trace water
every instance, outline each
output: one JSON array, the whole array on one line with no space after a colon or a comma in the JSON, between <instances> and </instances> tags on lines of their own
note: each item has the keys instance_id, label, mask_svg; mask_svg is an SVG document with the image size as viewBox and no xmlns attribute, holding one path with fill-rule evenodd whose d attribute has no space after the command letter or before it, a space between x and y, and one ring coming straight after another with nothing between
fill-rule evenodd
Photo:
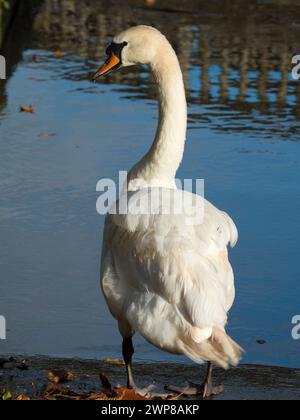
<instances>
[{"instance_id":1,"label":"water","mask_svg":"<svg viewBox=\"0 0 300 420\"><path fill-rule=\"evenodd\" d=\"M152 8L141 1L118 2L73 0L55 1L45 0L39 8L34 8L34 1L24 2L2 49L8 60L9 80L0 84L0 180L0 274L0 314L7 317L8 340L0 343L0 353L38 354L90 358L120 357L120 338L114 321L109 314L99 290L99 271L103 218L96 213L96 183L101 177L117 179L119 170L129 169L145 152L153 139L157 117L154 84L146 68L124 70L93 86L88 79L103 59L103 53L111 35L133 24L144 23L154 25L165 32L175 47L183 68L189 105L189 131L184 160L179 172L179 178L205 178L207 198L232 215L240 230L240 240L231 257L236 274L237 300L231 313L229 331L247 350L245 362L300 367L299 343L291 339L291 318L300 311L299 252L300 157L299 150L300 82L291 80L291 57L296 53L300 32L300 13L296 2L245 2L241 11L237 2L167 1L157 0ZM137 360L176 360L137 338ZM34 104L35 114L19 113L19 106ZM55 50L63 51L62 57L54 57ZM258 345L256 340L266 340L266 345Z\"/></svg>"}]
</instances>

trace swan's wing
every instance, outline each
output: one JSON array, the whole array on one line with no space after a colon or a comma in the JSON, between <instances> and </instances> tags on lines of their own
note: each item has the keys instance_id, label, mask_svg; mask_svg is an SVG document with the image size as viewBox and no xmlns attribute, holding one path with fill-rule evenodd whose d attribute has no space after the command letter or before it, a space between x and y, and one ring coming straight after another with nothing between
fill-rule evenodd
<instances>
[{"instance_id":1,"label":"swan's wing","mask_svg":"<svg viewBox=\"0 0 300 420\"><path fill-rule=\"evenodd\" d=\"M150 194L149 189L129 194L128 205L131 210L140 206L143 211L126 214L111 215L108 219L109 231L106 240L109 249L113 250L115 269L119 275L121 286L126 288L119 295L126 289L158 295L171 305L178 312L178 316L191 325L202 329L213 326L225 326L227 318L227 312L234 295L232 271L227 256L227 246L230 242L233 246L237 240L237 231L229 216L218 210L208 202L199 196L176 190L171 190L171 196L167 195L158 202L157 207L153 206L150 213L143 207L146 203L140 200ZM180 214L169 214L170 203L177 203L186 197L185 210ZM195 214L195 203L199 208Z\"/></svg>"}]
</instances>

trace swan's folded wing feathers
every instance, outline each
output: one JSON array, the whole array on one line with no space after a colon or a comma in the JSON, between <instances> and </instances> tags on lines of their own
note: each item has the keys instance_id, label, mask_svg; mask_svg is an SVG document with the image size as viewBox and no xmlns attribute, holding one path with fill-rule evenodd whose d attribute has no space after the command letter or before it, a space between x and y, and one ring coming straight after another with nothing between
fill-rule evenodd
<instances>
[{"instance_id":1,"label":"swan's folded wing feathers","mask_svg":"<svg viewBox=\"0 0 300 420\"><path fill-rule=\"evenodd\" d=\"M131 270L130 285L139 289L143 289L160 296L167 302L177 307L180 316L194 327L205 328L215 325L225 325L227 320L228 298L228 285L223 283L224 264L220 263L220 254L226 252L227 244L236 242L237 236L237 231L233 223L227 214L220 211L201 197L197 196L197 200L201 200L204 207L204 216L202 224L192 226L187 223L185 214L177 215L160 214L122 215L112 215L111 220L116 229L114 243L117 248L127 255L131 262ZM135 198L133 193L129 199Z\"/></svg>"}]
</instances>

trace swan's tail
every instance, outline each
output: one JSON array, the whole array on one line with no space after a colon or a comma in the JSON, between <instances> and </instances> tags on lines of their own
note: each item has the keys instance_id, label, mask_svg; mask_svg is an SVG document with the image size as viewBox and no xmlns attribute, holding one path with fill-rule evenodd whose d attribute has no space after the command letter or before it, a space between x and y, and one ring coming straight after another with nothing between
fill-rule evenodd
<instances>
[{"instance_id":1,"label":"swan's tail","mask_svg":"<svg viewBox=\"0 0 300 420\"><path fill-rule=\"evenodd\" d=\"M236 343L224 332L217 328L213 328L211 337L200 343L196 343L194 340L190 339L188 341L184 340L184 348L183 350L187 357L188 357L197 363L202 363L205 361L209 361L227 370L231 366L237 366L241 360L244 350Z\"/></svg>"}]
</instances>

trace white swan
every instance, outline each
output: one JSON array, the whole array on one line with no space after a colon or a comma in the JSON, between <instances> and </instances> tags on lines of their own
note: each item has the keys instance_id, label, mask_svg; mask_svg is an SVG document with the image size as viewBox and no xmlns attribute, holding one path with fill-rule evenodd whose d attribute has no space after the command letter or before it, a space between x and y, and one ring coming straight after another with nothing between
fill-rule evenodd
<instances>
[{"instance_id":1,"label":"white swan","mask_svg":"<svg viewBox=\"0 0 300 420\"><path fill-rule=\"evenodd\" d=\"M173 193L158 204L159 214L121 215L108 215L106 219L103 246L101 282L106 301L113 316L117 319L123 340L123 353L127 368L129 389L135 387L132 372L131 364L134 351L132 342L133 332L138 332L149 342L160 349L175 354L185 355L197 363L209 362L208 374L203 385L184 390L188 394L201 394L205 399L222 391L212 387L212 363L225 368L239 363L242 350L226 333L227 314L233 303L235 295L233 271L228 260L227 245L236 245L238 234L235 225L227 214L220 211L207 201L198 196L176 190L175 176L183 156L187 122L187 107L182 74L176 54L167 39L155 28L144 26L138 26L125 31L116 36L107 50L108 59L95 75L95 79L121 67L139 64L148 64L158 84L160 103L158 128L154 142L148 153L129 173L127 184L130 202L137 202L141 194L147 195L158 189ZM184 213L177 215L166 215L163 211L169 200L175 203L188 195L192 196L194 204L204 207L204 221L200 224L187 223L189 217ZM181 392L175 388L170 389Z\"/></svg>"}]
</instances>

